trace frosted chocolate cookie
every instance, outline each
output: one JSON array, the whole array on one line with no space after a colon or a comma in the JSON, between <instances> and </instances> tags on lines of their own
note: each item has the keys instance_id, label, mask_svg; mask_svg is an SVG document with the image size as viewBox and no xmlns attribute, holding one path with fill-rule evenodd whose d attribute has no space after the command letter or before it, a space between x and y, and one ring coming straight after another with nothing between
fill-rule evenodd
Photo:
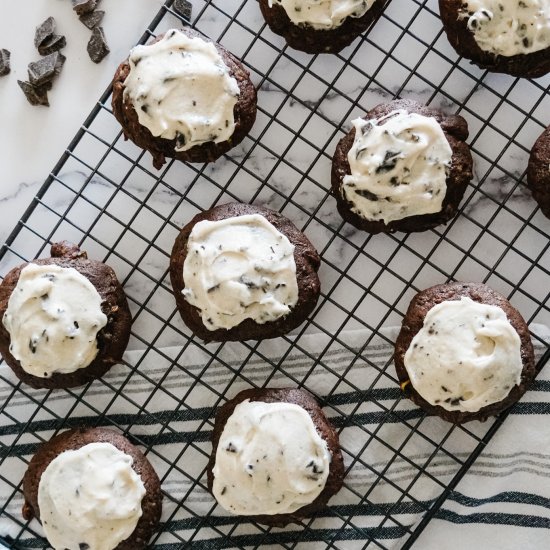
<instances>
[{"instance_id":1,"label":"frosted chocolate cookie","mask_svg":"<svg viewBox=\"0 0 550 550\"><path fill-rule=\"evenodd\" d=\"M213 449L208 468L208 485L219 504L228 512L268 525L281 526L300 521L325 507L329 499L340 490L344 476L344 466L337 433L331 425L313 396L303 389L253 389L242 391L218 410L213 431Z\"/></svg>"},{"instance_id":2,"label":"frosted chocolate cookie","mask_svg":"<svg viewBox=\"0 0 550 550\"><path fill-rule=\"evenodd\" d=\"M358 36L368 28L381 15L385 0L259 0L260 8L267 24L273 32L282 36L290 47L309 53L337 53L350 44Z\"/></svg>"},{"instance_id":3,"label":"frosted chocolate cookie","mask_svg":"<svg viewBox=\"0 0 550 550\"><path fill-rule=\"evenodd\" d=\"M135 47L127 60L120 65L114 77L112 103L113 113L122 126L126 137L152 154L155 168L161 168L167 156L190 162L212 162L242 141L251 129L256 117L256 91L245 68L230 52L191 29L176 30L172 29L161 35L150 44Z\"/></svg>"},{"instance_id":4,"label":"frosted chocolate cookie","mask_svg":"<svg viewBox=\"0 0 550 550\"><path fill-rule=\"evenodd\" d=\"M542 212L546 217L550 218L550 126L539 136L534 145L530 156L527 173L527 181L534 198L540 207Z\"/></svg>"},{"instance_id":5,"label":"frosted chocolate cookie","mask_svg":"<svg viewBox=\"0 0 550 550\"><path fill-rule=\"evenodd\" d=\"M519 400L535 376L534 352L527 325L519 312L502 296L484 284L456 282L434 286L417 294L413 299L404 318L402 328L396 342L395 361L398 378L405 393L421 408L450 422L461 423L473 420L484 420L503 411Z\"/></svg>"},{"instance_id":6,"label":"frosted chocolate cookie","mask_svg":"<svg viewBox=\"0 0 550 550\"><path fill-rule=\"evenodd\" d=\"M74 550L138 550L145 549L150 538L159 524L162 507L162 495L158 476L146 457L123 436L106 428L92 428L70 430L56 436L41 446L29 464L23 480L23 489L25 500L23 515L27 521L35 517L40 520L50 545L57 550L69 549Z\"/></svg>"},{"instance_id":7,"label":"frosted chocolate cookie","mask_svg":"<svg viewBox=\"0 0 550 550\"><path fill-rule=\"evenodd\" d=\"M481 68L520 77L537 78L550 71L550 0L439 0L441 18L450 43L460 55L470 60Z\"/></svg>"},{"instance_id":8,"label":"frosted chocolate cookie","mask_svg":"<svg viewBox=\"0 0 550 550\"><path fill-rule=\"evenodd\" d=\"M300 325L314 309L320 293L320 283L317 274L320 263L319 255L305 235L280 214L263 207L236 203L231 203L215 207L196 216L181 231L175 242L171 256L170 275L178 308L186 325L197 335L206 341L238 341L272 338L283 335Z\"/></svg>"},{"instance_id":9,"label":"frosted chocolate cookie","mask_svg":"<svg viewBox=\"0 0 550 550\"><path fill-rule=\"evenodd\" d=\"M371 233L402 231L407 232L422 231L447 222L456 214L466 188L472 177L472 156L465 141L468 136L467 123L461 116L448 115L410 100L397 100L376 106L363 118L352 120L353 128L338 144L333 159L331 181L339 212L344 219L356 227Z\"/></svg>"},{"instance_id":10,"label":"frosted chocolate cookie","mask_svg":"<svg viewBox=\"0 0 550 550\"><path fill-rule=\"evenodd\" d=\"M113 270L101 262L88 259L86 253L79 250L77 246L64 242L51 245L51 258L34 260L11 270L0 285L0 351L5 361L22 381L35 388L66 388L82 385L102 376L116 363L121 361L130 336L131 318L125 294Z\"/></svg>"}]
</instances>

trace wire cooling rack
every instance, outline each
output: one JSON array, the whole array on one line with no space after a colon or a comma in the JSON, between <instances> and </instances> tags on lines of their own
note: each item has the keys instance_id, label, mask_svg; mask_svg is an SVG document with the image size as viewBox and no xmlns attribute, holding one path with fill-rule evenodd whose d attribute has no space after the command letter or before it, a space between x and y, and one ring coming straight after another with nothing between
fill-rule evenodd
<instances>
[{"instance_id":1,"label":"wire cooling rack","mask_svg":"<svg viewBox=\"0 0 550 550\"><path fill-rule=\"evenodd\" d=\"M549 119L548 78L531 81L486 73L457 58L442 32L435 1L388 2L383 16L364 37L336 56L310 56L290 49L264 25L256 2L241 0L193 0L192 25L233 52L249 70L259 90L258 118L250 136L224 159L206 166L170 162L160 171L153 170L150 156L124 140L110 109L110 90L106 90L1 251L1 273L25 260L47 255L50 243L65 239L80 243L90 256L112 264L124 284L134 318L129 358L101 380L82 388L58 392L32 390L9 376L0 376L7 389L0 404L0 487L10 496L0 504L0 518L7 518L16 526L6 543L14 548L47 548L36 523L24 522L19 512L22 473L37 445L59 431L78 424L114 426L143 447L162 477L165 508L162 527L151 543L155 548L257 548L263 545L287 548L410 548L506 417L459 427L426 416L400 395L391 358L391 339L385 327L398 326L412 296L422 288L454 279L486 282L507 296L531 324L550 325L547 303L549 267L547 223L523 185L529 149ZM180 227L199 211L229 201L264 203L284 213L305 231L322 255L322 295L314 315L295 334L277 340L276 359L261 342L240 343L238 360L229 359L230 345L205 345L188 333L175 308L167 271L171 246ZM348 475L342 494L323 515L284 530L266 528L223 515L207 494L205 470L209 449L208 440L216 407L235 394L236 386L268 386L279 378L314 391L342 435L353 427L355 442L341 438ZM369 236L341 222L329 192L330 164L336 142L350 126L350 121L378 103L398 96L415 98L467 118L477 174L465 196L459 217L447 225L424 233ZM184 21L167 1L139 42ZM367 460L373 447L383 447L388 458L378 463ZM344 353L344 367L335 370L331 357L336 346ZM163 366L155 377L143 367L147 358ZM317 375L329 381L327 391L319 392L311 382ZM184 391L168 383L173 374L186 377ZM539 369L549 355L545 342L533 335L542 353ZM359 468L367 481L359 485L349 482ZM23 415L16 406L21 398L33 404ZM349 344L348 334L362 334L359 344ZM370 374L362 382L353 374L362 368ZM259 364L268 369L266 375L252 376ZM300 372L290 366L298 359L306 365ZM430 499L419 495L428 482ZM447 475L438 475L437 466L444 463ZM319 334L323 345L307 344ZM199 352L200 364L189 363ZM165 405L152 413L154 402ZM200 506L191 498L200 492ZM141 395L131 389L141 384Z\"/></svg>"}]
</instances>

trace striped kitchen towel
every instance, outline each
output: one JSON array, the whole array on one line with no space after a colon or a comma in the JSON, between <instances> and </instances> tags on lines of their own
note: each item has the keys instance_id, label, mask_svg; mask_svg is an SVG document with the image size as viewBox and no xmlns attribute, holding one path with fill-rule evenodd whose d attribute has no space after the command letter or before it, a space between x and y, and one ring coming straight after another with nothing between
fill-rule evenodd
<instances>
[{"instance_id":1,"label":"striped kitchen towel","mask_svg":"<svg viewBox=\"0 0 550 550\"><path fill-rule=\"evenodd\" d=\"M250 356L250 348L238 343L225 344L218 354L224 361L211 361L211 352L220 346L191 344L180 357L181 348L127 352L124 365L115 366L104 379L84 389L48 392L21 386L6 365L0 365L0 535L15 548L47 548L39 522L25 523L21 517L22 496L20 482L29 460L40 442L69 427L101 424L126 431L143 447L162 480L164 500L162 533L153 540L152 548L166 550L185 548L253 548L261 546L316 549L324 547L353 549L366 547L400 549L432 503L439 497L493 423L471 423L462 428L451 426L438 418L428 417L400 394L391 360L392 347L387 340L376 339L355 359L370 333L356 330L339 336L338 341L329 341L327 334L301 336L299 348L291 348L281 339L262 342L261 352ZM339 431L347 472L344 488L331 501L328 509L312 520L282 529L270 529L231 517L217 506L206 488L205 468L211 448L210 439L215 406L250 386L284 387L302 385L321 398L326 412ZM550 523L550 372L546 368L472 467L429 524L414 547L421 549L547 549ZM548 342L548 333L544 327L530 327ZM547 348L535 343L538 356ZM272 367L284 354L284 360L276 370Z\"/></svg>"}]
</instances>

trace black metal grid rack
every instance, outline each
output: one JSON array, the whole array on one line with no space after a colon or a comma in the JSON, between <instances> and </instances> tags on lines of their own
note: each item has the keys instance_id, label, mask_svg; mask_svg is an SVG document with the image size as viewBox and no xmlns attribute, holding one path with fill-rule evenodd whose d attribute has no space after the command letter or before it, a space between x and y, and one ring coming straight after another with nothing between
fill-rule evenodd
<instances>
[{"instance_id":1,"label":"black metal grid rack","mask_svg":"<svg viewBox=\"0 0 550 550\"><path fill-rule=\"evenodd\" d=\"M152 170L150 157L124 140L110 110L110 89L102 96L1 251L2 274L22 261L48 254L48 244L61 239L75 240L94 257L113 265L125 285L134 318L130 347L139 357L86 387L61 392L35 391L2 374L0 382L8 387L0 404L0 486L9 496L0 506L0 515L18 527L7 542L14 548L46 548L34 524L24 522L15 506L21 499L20 475L38 444L60 430L80 424L114 426L143 447L162 477L166 511L161 532L151 542L156 548L254 548L275 544L289 550L301 548L374 548L411 547L507 416L480 425L452 426L426 416L400 396L389 349L391 342L385 327L398 325L413 293L430 285L454 279L485 281L509 297L530 323L550 324L550 311L547 305L550 266L545 256L549 243L545 221L523 185L529 149L547 121L549 78L530 81L488 74L457 58L447 43L433 0L388 1L384 15L363 38L337 56L310 56L291 50L264 25L256 2L241 0L194 0L193 26L235 53L248 68L259 91L258 120L249 138L212 167L170 162L161 171ZM205 345L190 335L176 312L167 273L170 250L177 231L195 212L229 200L264 203L284 213L306 232L322 255L322 296L314 315L294 335L279 339L276 359L261 342L240 343L238 360L227 356L227 345ZM355 441L341 440L348 474L342 498L318 517L286 529L271 529L224 516L205 492L205 474L214 409L236 393L235 387L280 384L280 380L314 391L341 433L353 428ZM476 177L466 194L459 216L446 226L421 234L368 236L341 222L329 191L330 160L335 144L352 119L379 102L399 96L417 98L468 119L471 145L476 160ZM173 0L167 0L141 39L142 44L157 33L185 21L172 10ZM330 359L336 346L347 357L342 368L336 369ZM310 382L320 375L330 380L330 389L321 392ZM368 458L373 447L384 449L386 460L374 463ZM160 366L154 375L142 367L148 355ZM550 353L537 335L541 367ZM171 376L186 377L185 390L168 383ZM146 388L147 397L138 400L132 390L134 383ZM348 481L359 467L366 481L354 485ZM348 333L363 330L361 343L349 344ZM259 378L251 375L259 364L268 366L268 374ZM200 365L187 363L191 351L204 358ZM15 406L23 398L34 404L22 413ZM313 333L321 334L322 345L307 345ZM168 403L162 411L151 410L155 399ZM361 381L354 374L358 368L370 374ZM446 463L447 477L438 474L439 463ZM208 377L216 368L223 383ZM167 453L165 444L176 444L176 453ZM428 499L418 487L431 486ZM299 357L302 370L291 367Z\"/></svg>"}]
</instances>

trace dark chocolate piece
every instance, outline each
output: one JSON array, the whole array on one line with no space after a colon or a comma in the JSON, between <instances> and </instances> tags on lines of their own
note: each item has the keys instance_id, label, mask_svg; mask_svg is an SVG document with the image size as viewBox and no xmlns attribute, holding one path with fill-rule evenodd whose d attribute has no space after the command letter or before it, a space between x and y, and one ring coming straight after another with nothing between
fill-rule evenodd
<instances>
[{"instance_id":1,"label":"dark chocolate piece","mask_svg":"<svg viewBox=\"0 0 550 550\"><path fill-rule=\"evenodd\" d=\"M48 55L52 53L60 50L66 46L66 40L65 36L61 35L53 35L50 39L45 42L40 46L38 48L39 53L44 56Z\"/></svg>"},{"instance_id":2,"label":"dark chocolate piece","mask_svg":"<svg viewBox=\"0 0 550 550\"><path fill-rule=\"evenodd\" d=\"M28 65L29 82L36 87L41 86L47 82L51 82L59 73L66 59L60 52L55 52L37 61L33 62Z\"/></svg>"},{"instance_id":3,"label":"dark chocolate piece","mask_svg":"<svg viewBox=\"0 0 550 550\"><path fill-rule=\"evenodd\" d=\"M56 25L55 21L53 17L48 17L43 23L36 28L34 42L35 47L38 49L47 41L54 35L55 31Z\"/></svg>"},{"instance_id":4,"label":"dark chocolate piece","mask_svg":"<svg viewBox=\"0 0 550 550\"><path fill-rule=\"evenodd\" d=\"M483 283L472 283L452 282L431 287L416 294L409 306L403 321L402 327L397 339L394 358L397 375L402 389L411 400L429 414L437 415L446 421L458 424L474 420L483 421L490 417L498 414L518 401L525 392L536 374L534 352L527 324L519 312L510 303L507 299ZM434 306L448 300L460 300L462 297L468 297L476 302L500 307L505 312L509 322L519 335L521 342L521 355L523 366L520 384L513 387L509 394L502 401L485 406L476 412L450 411L438 405L431 405L415 390L410 381L408 373L405 367L404 357L414 337L423 327L425 317Z\"/></svg>"},{"instance_id":5,"label":"dark chocolate piece","mask_svg":"<svg viewBox=\"0 0 550 550\"><path fill-rule=\"evenodd\" d=\"M169 139L153 136L147 128L139 123L138 115L129 99L124 97L124 83L130 71L129 61L125 60L117 69L113 82L113 94L112 103L114 115L123 127L125 137L132 140L138 146L150 152L153 157L153 165L159 170L165 162L167 157L189 162L212 162L237 145L247 136L255 121L257 100L256 91L249 74L240 61L222 46L214 42L216 48L229 70L230 75L236 79L240 92L238 100L233 110L235 123L235 129L229 140L218 143L211 141L195 146L185 151L174 150L181 139L178 135L173 139ZM208 42L212 42L196 31L187 27L180 30L190 38L199 37ZM160 34L152 43L162 39L164 35Z\"/></svg>"},{"instance_id":6,"label":"dark chocolate piece","mask_svg":"<svg viewBox=\"0 0 550 550\"><path fill-rule=\"evenodd\" d=\"M93 11L79 16L79 20L88 28L92 30L93 29L100 24L105 14L105 11L96 10L98 11Z\"/></svg>"},{"instance_id":7,"label":"dark chocolate piece","mask_svg":"<svg viewBox=\"0 0 550 550\"><path fill-rule=\"evenodd\" d=\"M93 12L97 6L99 0L72 0L73 10L80 16L87 13Z\"/></svg>"},{"instance_id":8,"label":"dark chocolate piece","mask_svg":"<svg viewBox=\"0 0 550 550\"><path fill-rule=\"evenodd\" d=\"M95 63L100 63L106 56L110 51L110 50L106 42L104 31L102 27L94 27L92 34L87 46L87 50L91 60Z\"/></svg>"},{"instance_id":9,"label":"dark chocolate piece","mask_svg":"<svg viewBox=\"0 0 550 550\"><path fill-rule=\"evenodd\" d=\"M175 0L175 1L172 7L174 11L185 19L190 20L192 13L192 5L189 1L185 0Z\"/></svg>"},{"instance_id":10,"label":"dark chocolate piece","mask_svg":"<svg viewBox=\"0 0 550 550\"><path fill-rule=\"evenodd\" d=\"M55 458L65 451L76 450L93 443L109 443L133 459L131 467L140 478L145 488L146 492L141 502L142 513L133 532L116 546L116 550L143 550L148 548L148 542L153 533L157 530L161 515L162 507L162 493L159 479L153 467L143 453L122 435L109 429L101 427L72 429L55 436L41 446L30 462L23 480L23 490L25 501L23 508L23 517L30 520L35 517L41 521L41 513L38 501L38 492L40 480L44 471ZM80 543L79 547L83 550L89 547L87 543Z\"/></svg>"},{"instance_id":11,"label":"dark chocolate piece","mask_svg":"<svg viewBox=\"0 0 550 550\"><path fill-rule=\"evenodd\" d=\"M230 203L214 207L195 216L181 231L175 241L171 256L170 269L171 280L178 309L185 323L195 335L206 341L233 341L258 340L277 337L286 334L303 323L315 308L320 294L320 281L317 273L320 265L320 258L315 248L305 235L289 220L279 213L260 206L237 203ZM185 284L183 277L183 267L187 253L187 243L193 227L200 221L218 221L247 214L260 214L280 232L285 235L294 246L294 255L298 288L298 301L286 316L261 324L250 318L244 320L239 324L229 329L208 330L204 324L199 309L188 303L182 294Z\"/></svg>"},{"instance_id":12,"label":"dark chocolate piece","mask_svg":"<svg viewBox=\"0 0 550 550\"><path fill-rule=\"evenodd\" d=\"M5 49L0 49L0 76L4 76L10 73L11 69L10 64L10 58L11 54L9 50Z\"/></svg>"},{"instance_id":13,"label":"dark chocolate piece","mask_svg":"<svg viewBox=\"0 0 550 550\"><path fill-rule=\"evenodd\" d=\"M31 105L38 105L49 106L48 96L47 94L48 88L45 86L35 86L29 82L25 81L18 80L19 85L26 97L28 101Z\"/></svg>"},{"instance_id":14,"label":"dark chocolate piece","mask_svg":"<svg viewBox=\"0 0 550 550\"><path fill-rule=\"evenodd\" d=\"M32 264L43 265L54 265L67 268L74 268L94 285L102 299L102 311L108 318L108 323L97 335L98 354L88 366L71 373L55 373L49 378L40 378L27 373L16 358L10 352L10 334L0 322L0 353L19 379L35 388L69 388L83 385L103 376L113 365L120 362L130 336L131 316L125 294L112 268L101 262L88 259L86 252L81 250L75 245L64 241L51 245L51 258L33 260ZM3 318L11 295L18 282L21 271L27 264L23 264L11 270L0 285L0 319Z\"/></svg>"}]
</instances>

